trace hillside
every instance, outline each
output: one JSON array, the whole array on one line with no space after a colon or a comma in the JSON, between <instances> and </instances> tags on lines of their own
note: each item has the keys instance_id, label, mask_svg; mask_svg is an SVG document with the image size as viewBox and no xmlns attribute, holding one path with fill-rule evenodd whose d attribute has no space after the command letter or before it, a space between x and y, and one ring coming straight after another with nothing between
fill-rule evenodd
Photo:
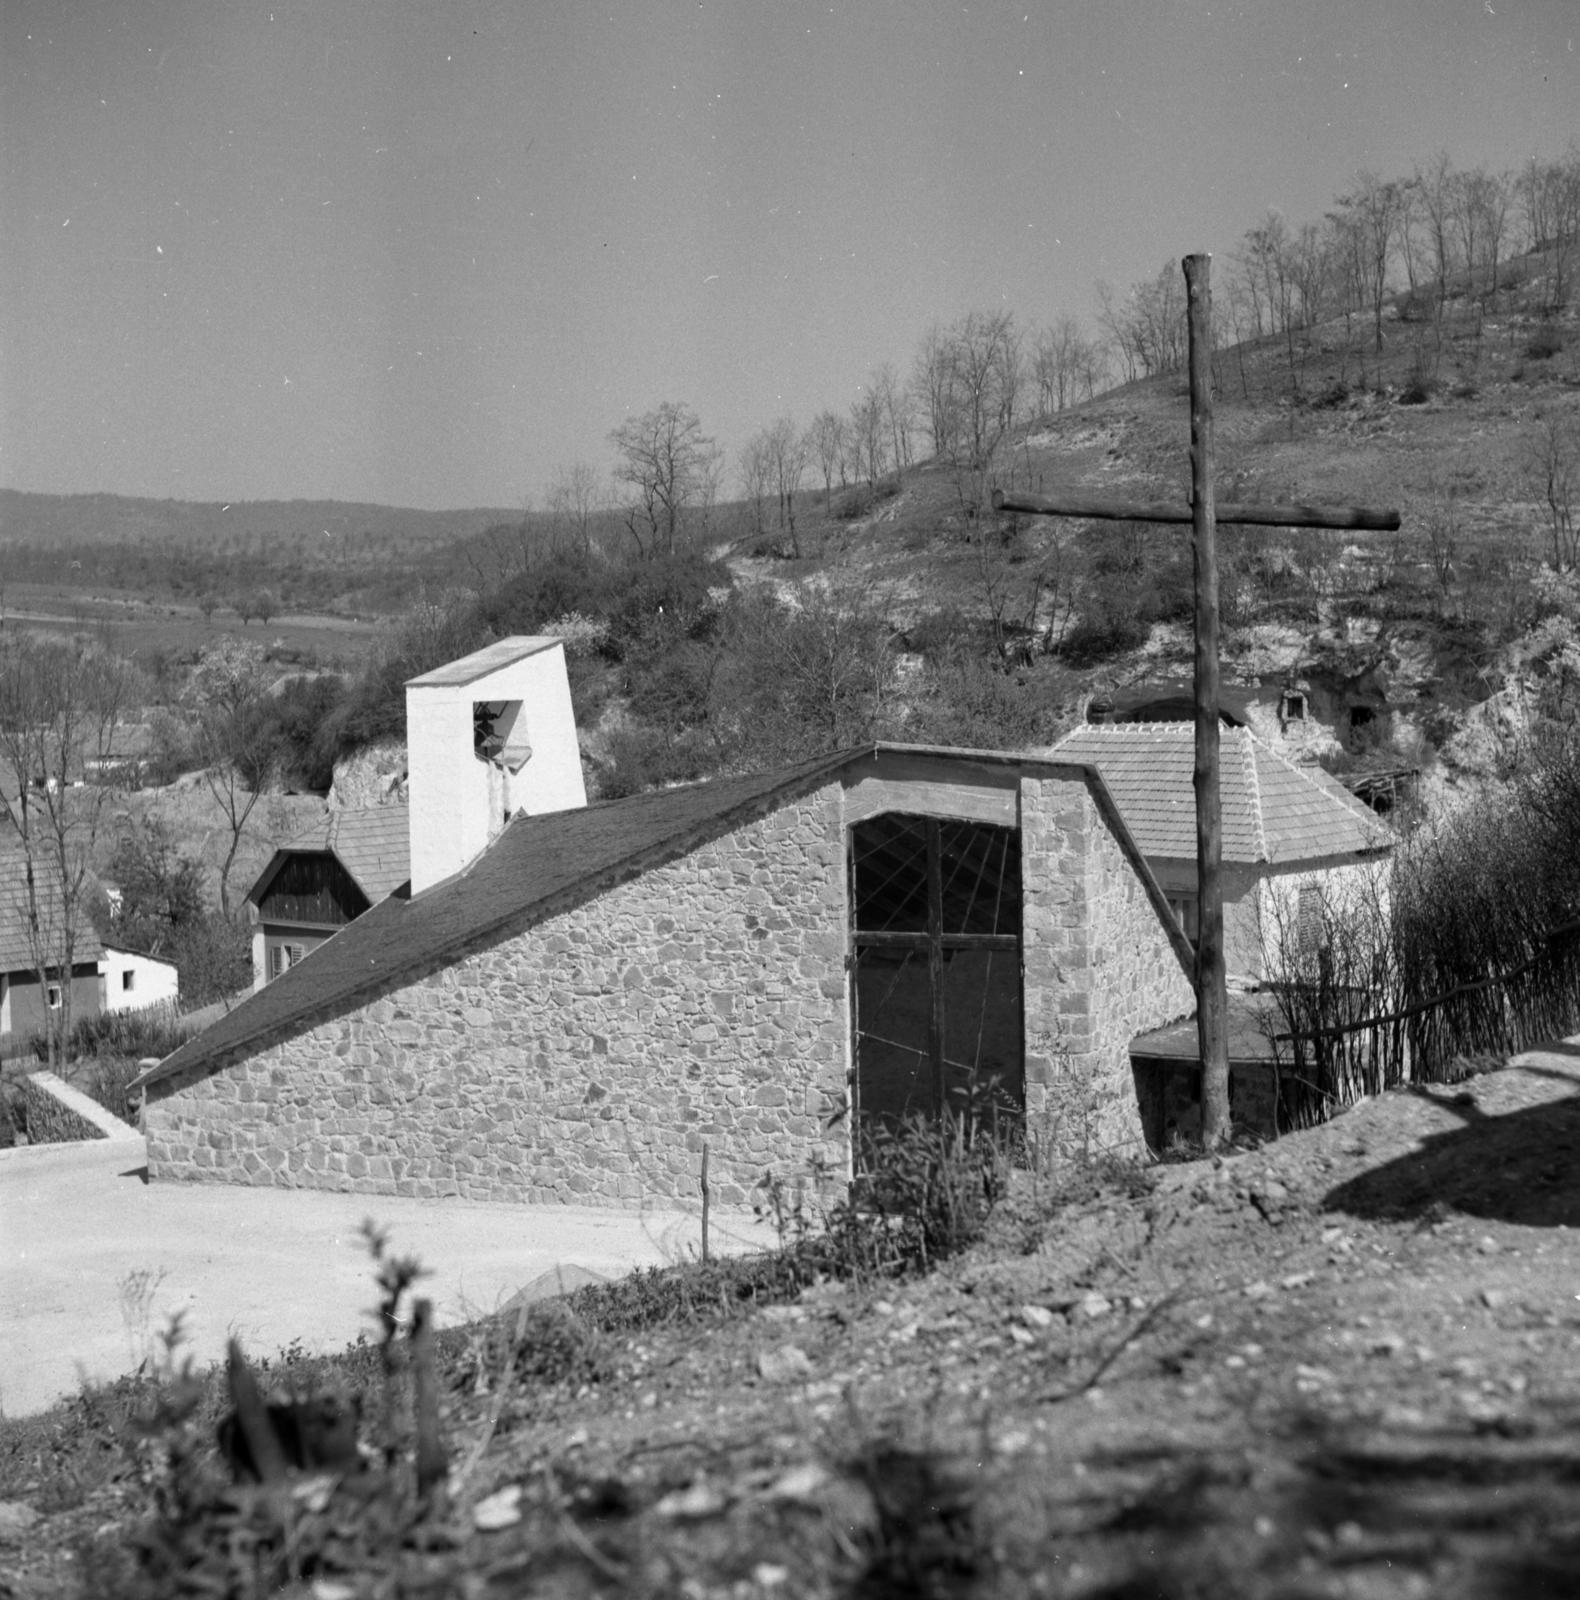
<instances>
[{"instance_id":1,"label":"hillside","mask_svg":"<svg viewBox=\"0 0 1580 1600\"><path fill-rule=\"evenodd\" d=\"M1541 570L1575 566L1573 508L1580 503L1580 331L1574 318L1541 318L1539 275L1492 307L1449 295L1441 323L1418 319L1405 296L1388 311L1383 352L1371 348L1371 331L1336 322L1219 351L1215 363L1216 482L1220 498L1397 507L1404 521L1397 534L1330 535L1279 529L1220 529L1225 684L1253 688L1298 683L1318 693L1325 722L1358 705L1368 731L1354 740L1346 724L1324 748L1335 765L1423 762L1458 739L1453 756L1472 765L1490 760L1482 736L1461 737L1468 709L1498 693L1511 702L1548 692L1565 634L1547 620L1573 613L1579 598ZM731 563L742 578L764 582L814 579L833 567L839 591L871 597L911 647L934 659L965 630L972 648L998 658L1036 723L1048 730L1089 696L1190 673L1189 529L981 515L974 476L934 460L903 471L861 515L820 517L822 496L809 497L802 562L751 557L747 540ZM1001 446L993 475L1005 488L1067 488L1184 503L1188 496L1188 400L1183 373L1164 373L1016 429Z\"/></svg>"},{"instance_id":2,"label":"hillside","mask_svg":"<svg viewBox=\"0 0 1580 1600\"><path fill-rule=\"evenodd\" d=\"M1004 431L987 461L910 460L871 481L799 490L792 525L773 504L714 503L686 552L643 559L607 507L578 527L504 511L425 513L313 503L213 506L82 497L0 496L0 537L11 610L61 614L86 590L118 636L184 660L220 627L247 637L250 614L399 612L335 736L338 753L400 726L399 682L492 636L587 624L573 676L593 787L605 795L784 759L874 735L946 744L1045 745L1096 697L1189 674L1191 553L1185 530L992 515L990 488L1067 488L1184 500L1189 422L1183 373L1167 371ZM1574 506L1580 502L1580 334L1574 314L1547 315L1548 269L1539 255L1503 264L1498 295L1399 296L1386 312L1380 352L1369 324L1352 317L1220 349L1216 357L1216 480L1220 497L1398 507L1399 533L1342 537L1290 530L1220 530L1225 684L1265 698L1296 687L1312 706L1301 752L1341 767L1493 769L1502 741L1573 692L1574 582L1545 568L1574 568ZM298 614L262 634L280 663L355 665L369 638L313 636ZM43 599L20 605L34 570L54 575ZM923 455L928 434L914 422L909 454Z\"/></svg>"},{"instance_id":3,"label":"hillside","mask_svg":"<svg viewBox=\"0 0 1580 1600\"><path fill-rule=\"evenodd\" d=\"M325 1363L285 1350L265 1374L300 1395L359 1391L365 1467L299 1476L278 1499L250 1484L231 1490L212 1443L222 1378L168 1387L129 1379L0 1428L0 1591L19 1600L272 1593L320 1599L432 1594L710 1597L975 1595L1254 1600L1280 1596L1556 1600L1580 1583L1572 1489L1580 1448L1575 1361L1575 1046L1559 1044L1452 1087L1393 1093L1263 1149L1178 1166L1023 1173L978 1243L926 1275L801 1278L793 1256L677 1267L488 1318L439 1339L440 1424L451 1467L449 1490L424 1509L412 1495L411 1424L387 1411L371 1343Z\"/></svg>"}]
</instances>

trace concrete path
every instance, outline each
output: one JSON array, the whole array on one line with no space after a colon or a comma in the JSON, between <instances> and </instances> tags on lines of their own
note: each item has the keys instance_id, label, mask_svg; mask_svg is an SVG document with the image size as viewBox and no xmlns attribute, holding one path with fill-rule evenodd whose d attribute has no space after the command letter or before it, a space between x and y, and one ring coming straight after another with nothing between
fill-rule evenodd
<instances>
[{"instance_id":1,"label":"concrete path","mask_svg":"<svg viewBox=\"0 0 1580 1600\"><path fill-rule=\"evenodd\" d=\"M376 1300L369 1258L358 1227L368 1217L388 1232L394 1252L416 1255L432 1274L420 1283L444 1326L494 1310L546 1270L573 1265L607 1277L691 1255L701 1239L698 1218L675 1211L626 1212L586 1208L532 1207L222 1185L149 1184L143 1179L144 1143L135 1139L0 1150L0 1411L14 1417L42 1410L89 1378L102 1379L135 1369L175 1311L184 1311L189 1345L200 1364L219 1359L232 1332L252 1355L272 1356L297 1338L312 1353L337 1350L374 1325L367 1312ZM719 1253L770 1244L772 1234L746 1215L714 1219L709 1238Z\"/></svg>"}]
</instances>

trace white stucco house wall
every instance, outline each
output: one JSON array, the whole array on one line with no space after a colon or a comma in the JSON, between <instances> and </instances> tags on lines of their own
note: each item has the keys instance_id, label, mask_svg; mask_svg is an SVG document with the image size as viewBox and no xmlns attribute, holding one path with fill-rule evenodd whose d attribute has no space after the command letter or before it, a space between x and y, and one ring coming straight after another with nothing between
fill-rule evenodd
<instances>
[{"instance_id":1,"label":"white stucco house wall","mask_svg":"<svg viewBox=\"0 0 1580 1600\"><path fill-rule=\"evenodd\" d=\"M99 978L101 990L101 1009L106 1012L123 1012L141 1010L162 1004L174 1006L179 1001L179 976L174 963L132 951L105 946L99 961Z\"/></svg>"}]
</instances>

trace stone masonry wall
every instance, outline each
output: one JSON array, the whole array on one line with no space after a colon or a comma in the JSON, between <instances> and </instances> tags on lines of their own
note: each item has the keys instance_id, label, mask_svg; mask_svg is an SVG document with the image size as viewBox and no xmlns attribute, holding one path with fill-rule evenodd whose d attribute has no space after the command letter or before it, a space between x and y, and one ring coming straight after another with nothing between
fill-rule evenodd
<instances>
[{"instance_id":1,"label":"stone masonry wall","mask_svg":"<svg viewBox=\"0 0 1580 1600\"><path fill-rule=\"evenodd\" d=\"M1028 1125L1032 1135L1062 1154L1089 1154L1101 1150L1141 1151L1144 1143L1129 1055L1129 1042L1135 1034L1192 1012L1193 992L1139 875L1107 825L1084 781L1027 779L1022 786Z\"/></svg>"},{"instance_id":2,"label":"stone masonry wall","mask_svg":"<svg viewBox=\"0 0 1580 1600\"><path fill-rule=\"evenodd\" d=\"M625 1205L696 1197L701 1148L708 1141L713 1198L722 1205L745 1203L764 1172L802 1170L819 1158L846 1172L844 1131L825 1132L825 1116L844 1099L847 1065L846 882L838 787L833 785L684 857L313 1030L190 1082L146 1107L150 1176L492 1200Z\"/></svg>"},{"instance_id":3,"label":"stone masonry wall","mask_svg":"<svg viewBox=\"0 0 1580 1600\"><path fill-rule=\"evenodd\" d=\"M250 1056L244 1052L151 1096L144 1114L150 1176L489 1200L627 1205L695 1198L703 1142L716 1201L741 1205L767 1171L793 1176L819 1164L841 1181L848 1170L847 1125L826 1119L845 1104L849 1049L845 793L838 782L554 918ZM1081 776L1020 779L1027 1119L1033 1136L1066 1153L1139 1146L1142 1135L1127 1047L1134 1034L1190 1012L1192 995L1156 911ZM956 793L897 792L921 810L965 804Z\"/></svg>"}]
</instances>

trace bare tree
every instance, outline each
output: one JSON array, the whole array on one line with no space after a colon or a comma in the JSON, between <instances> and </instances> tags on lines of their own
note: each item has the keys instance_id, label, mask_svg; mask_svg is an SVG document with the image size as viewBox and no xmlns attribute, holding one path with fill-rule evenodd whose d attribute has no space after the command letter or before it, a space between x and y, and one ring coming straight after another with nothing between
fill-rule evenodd
<instances>
[{"instance_id":1,"label":"bare tree","mask_svg":"<svg viewBox=\"0 0 1580 1600\"><path fill-rule=\"evenodd\" d=\"M1101 343L1097 340L1085 339L1077 353L1074 371L1077 386L1082 398L1090 400L1099 387L1107 383L1110 373L1107 355Z\"/></svg>"},{"instance_id":2,"label":"bare tree","mask_svg":"<svg viewBox=\"0 0 1580 1600\"><path fill-rule=\"evenodd\" d=\"M568 547L583 557L591 555L594 523L604 504L604 485L596 468L582 460L556 468L546 496L546 509L550 519L550 535L557 547Z\"/></svg>"},{"instance_id":3,"label":"bare tree","mask_svg":"<svg viewBox=\"0 0 1580 1600\"><path fill-rule=\"evenodd\" d=\"M1580 240L1580 148L1572 144L1562 159L1548 162L1531 161L1514 182L1525 219L1528 249L1550 252L1548 310L1556 309L1566 304L1570 286L1570 271L1576 245Z\"/></svg>"},{"instance_id":4,"label":"bare tree","mask_svg":"<svg viewBox=\"0 0 1580 1600\"><path fill-rule=\"evenodd\" d=\"M1312 327L1326 316L1335 295L1335 247L1331 228L1324 224L1306 223L1299 230L1293 245L1291 266L1302 326Z\"/></svg>"},{"instance_id":5,"label":"bare tree","mask_svg":"<svg viewBox=\"0 0 1580 1600\"><path fill-rule=\"evenodd\" d=\"M688 516L696 516L704 525L716 494L723 457L715 441L703 433L698 415L683 403L667 402L624 423L608 436L618 456L613 479L633 493L623 512L625 524L642 555L672 555L688 533Z\"/></svg>"},{"instance_id":6,"label":"bare tree","mask_svg":"<svg viewBox=\"0 0 1580 1600\"><path fill-rule=\"evenodd\" d=\"M887 466L887 431L881 398L869 389L852 403L848 435L852 449L852 459L857 477L865 477L874 488Z\"/></svg>"},{"instance_id":7,"label":"bare tree","mask_svg":"<svg viewBox=\"0 0 1580 1600\"><path fill-rule=\"evenodd\" d=\"M73 972L87 921L86 890L91 858L110 791L101 781L82 781L113 772L112 747L116 731L133 700L133 677L126 665L104 649L79 643L66 644L19 634L0 637L0 763L9 770L0 781L0 816L9 823L21 852L22 882L8 885L26 928L45 1018L50 1067L62 1063L73 1025ZM60 997L57 1005L48 1004L52 984Z\"/></svg>"},{"instance_id":8,"label":"bare tree","mask_svg":"<svg viewBox=\"0 0 1580 1600\"><path fill-rule=\"evenodd\" d=\"M941 325L934 323L923 337L913 365L912 387L925 420L935 458L945 458L952 449L952 428L954 420L951 404L953 349L951 337Z\"/></svg>"},{"instance_id":9,"label":"bare tree","mask_svg":"<svg viewBox=\"0 0 1580 1600\"><path fill-rule=\"evenodd\" d=\"M844 748L872 739L881 721L893 683L892 630L870 586L816 582L800 585L783 598L760 594L744 601L734 617L736 667L722 688L734 705L724 714L739 727L745 759L774 762Z\"/></svg>"},{"instance_id":10,"label":"bare tree","mask_svg":"<svg viewBox=\"0 0 1580 1600\"><path fill-rule=\"evenodd\" d=\"M1388 291L1388 279L1403 203L1401 186L1395 182L1383 180L1364 169L1357 177L1354 189L1338 201L1340 210L1349 217L1361 282L1373 317L1375 350L1380 353L1383 347L1382 319Z\"/></svg>"},{"instance_id":11,"label":"bare tree","mask_svg":"<svg viewBox=\"0 0 1580 1600\"><path fill-rule=\"evenodd\" d=\"M1083 365L1087 359L1089 346L1075 317L1067 313L1061 315L1048 327L1038 334L1031 357L1031 373L1037 396L1039 414L1046 416L1064 409L1075 400L1085 374Z\"/></svg>"},{"instance_id":12,"label":"bare tree","mask_svg":"<svg viewBox=\"0 0 1580 1600\"><path fill-rule=\"evenodd\" d=\"M231 839L220 870L219 893L221 911L228 919L232 916L228 881L250 817L278 766L279 752L272 719L268 715L268 694L272 680L261 647L229 639L205 649L194 670L188 694L195 721L195 749L203 765L204 781L225 818Z\"/></svg>"},{"instance_id":13,"label":"bare tree","mask_svg":"<svg viewBox=\"0 0 1580 1600\"><path fill-rule=\"evenodd\" d=\"M1453 224L1456 178L1447 152L1439 151L1424 168L1417 167L1413 182L1425 219L1435 291L1435 321L1440 326L1454 259L1455 238Z\"/></svg>"},{"instance_id":14,"label":"bare tree","mask_svg":"<svg viewBox=\"0 0 1580 1600\"><path fill-rule=\"evenodd\" d=\"M791 416L785 414L764 431L772 486L776 495L778 522L789 538L793 555L799 559L801 552L796 526L794 501L808 462L808 447L806 438L796 426Z\"/></svg>"},{"instance_id":15,"label":"bare tree","mask_svg":"<svg viewBox=\"0 0 1580 1600\"><path fill-rule=\"evenodd\" d=\"M1111 284L1100 280L1096 287L1099 325L1106 334L1109 348L1117 359L1126 383L1133 382L1141 372L1144 345L1139 324L1130 301L1121 302L1117 300Z\"/></svg>"},{"instance_id":16,"label":"bare tree","mask_svg":"<svg viewBox=\"0 0 1580 1600\"><path fill-rule=\"evenodd\" d=\"M897 476L912 462L910 437L912 420L911 397L893 364L886 361L873 371L871 389L880 406L888 434L891 456Z\"/></svg>"},{"instance_id":17,"label":"bare tree","mask_svg":"<svg viewBox=\"0 0 1580 1600\"><path fill-rule=\"evenodd\" d=\"M825 511L831 512L832 481L836 472L841 474L842 488L844 483L843 469L845 456L847 427L845 420L833 411L825 410L814 418L808 433L811 453L823 475L825 486Z\"/></svg>"},{"instance_id":18,"label":"bare tree","mask_svg":"<svg viewBox=\"0 0 1580 1600\"><path fill-rule=\"evenodd\" d=\"M955 455L956 464L986 467L1003 437L1016 420L1023 379L1020 336L1010 312L968 313L952 330L954 353L950 400L957 417Z\"/></svg>"},{"instance_id":19,"label":"bare tree","mask_svg":"<svg viewBox=\"0 0 1580 1600\"><path fill-rule=\"evenodd\" d=\"M1580 501L1580 413L1564 411L1554 404L1539 414L1533 431L1526 440L1524 458L1527 480L1547 512L1555 573L1575 569L1580 558L1580 531L1576 525L1576 511Z\"/></svg>"},{"instance_id":20,"label":"bare tree","mask_svg":"<svg viewBox=\"0 0 1580 1600\"><path fill-rule=\"evenodd\" d=\"M1467 275L1467 289L1475 293L1477 268L1484 268L1483 293L1488 296L1496 292L1497 269L1509 210L1509 188L1503 179L1480 168L1457 174L1452 190L1454 217Z\"/></svg>"},{"instance_id":21,"label":"bare tree","mask_svg":"<svg viewBox=\"0 0 1580 1600\"><path fill-rule=\"evenodd\" d=\"M751 520L753 537L760 539L764 537L767 528L766 509L773 476L768 429L762 428L752 435L741 449L737 463L738 478Z\"/></svg>"},{"instance_id":22,"label":"bare tree","mask_svg":"<svg viewBox=\"0 0 1580 1600\"><path fill-rule=\"evenodd\" d=\"M543 550L542 528L528 502L518 522L491 525L461 547L465 561L471 572L476 591L480 596L486 594L503 581L522 576L531 571Z\"/></svg>"}]
</instances>

